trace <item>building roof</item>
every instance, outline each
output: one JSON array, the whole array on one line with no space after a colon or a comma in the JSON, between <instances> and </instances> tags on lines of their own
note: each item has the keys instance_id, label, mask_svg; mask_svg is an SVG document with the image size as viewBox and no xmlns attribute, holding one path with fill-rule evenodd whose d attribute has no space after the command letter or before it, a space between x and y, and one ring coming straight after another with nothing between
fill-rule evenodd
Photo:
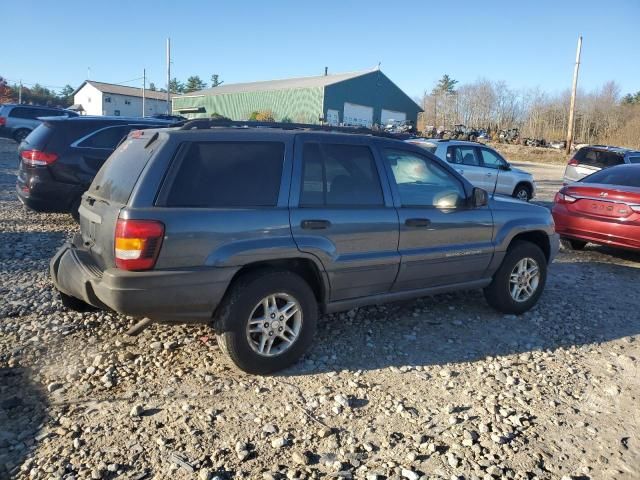
<instances>
[{"instance_id":1,"label":"building roof","mask_svg":"<svg viewBox=\"0 0 640 480\"><path fill-rule=\"evenodd\" d=\"M142 88L138 87L133 87L114 84L89 80L85 80L73 93L74 95L87 84L89 84L104 93L116 94L135 97L142 97ZM167 96L166 92L152 91L147 89L145 92L145 98L147 98L165 101Z\"/></svg>"},{"instance_id":2,"label":"building roof","mask_svg":"<svg viewBox=\"0 0 640 480\"><path fill-rule=\"evenodd\" d=\"M363 71L324 75L316 76L292 78L276 80L261 81L244 83L226 84L215 87L188 93L182 96L187 97L196 96L226 94L245 92L307 88L322 87L361 76L377 70L377 68Z\"/></svg>"}]
</instances>

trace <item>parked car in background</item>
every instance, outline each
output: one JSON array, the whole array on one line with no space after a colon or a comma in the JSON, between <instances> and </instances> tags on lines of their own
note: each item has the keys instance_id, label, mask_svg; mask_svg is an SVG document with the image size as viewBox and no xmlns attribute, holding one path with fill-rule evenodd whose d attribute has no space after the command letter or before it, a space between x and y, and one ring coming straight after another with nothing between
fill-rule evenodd
<instances>
[{"instance_id":1,"label":"parked car in background","mask_svg":"<svg viewBox=\"0 0 640 480\"><path fill-rule=\"evenodd\" d=\"M611 167L622 164L627 164L640 163L640 151L619 147L599 145L589 145L578 149L569 161L565 169L563 181L566 184L577 181L589 175L602 169Z\"/></svg>"},{"instance_id":2,"label":"parked car in background","mask_svg":"<svg viewBox=\"0 0 640 480\"><path fill-rule=\"evenodd\" d=\"M536 195L536 186L533 176L526 171L513 167L494 149L480 143L465 141L451 140L414 138L406 141L419 146L434 154L439 158L446 161L475 186L486 190L491 193L511 196L520 200L527 201L531 200Z\"/></svg>"},{"instance_id":3,"label":"parked car in background","mask_svg":"<svg viewBox=\"0 0 640 480\"><path fill-rule=\"evenodd\" d=\"M9 138L14 140L19 143L38 126L42 123L41 117L78 117L77 113L72 111L58 108L19 104L5 104L0 107L0 137Z\"/></svg>"},{"instance_id":4,"label":"parked car in background","mask_svg":"<svg viewBox=\"0 0 640 480\"><path fill-rule=\"evenodd\" d=\"M70 118L49 118L25 138L18 150L20 161L16 187L19 198L30 209L42 212L68 212L77 218L77 211L82 193L88 188L97 172L122 139L132 130L163 126L170 126L172 122L156 119L112 117L94 117L82 116Z\"/></svg>"},{"instance_id":5,"label":"parked car in background","mask_svg":"<svg viewBox=\"0 0 640 480\"><path fill-rule=\"evenodd\" d=\"M556 194L552 211L557 231L568 247L579 251L589 242L629 249L640 250L640 164L624 164L601 170L563 188Z\"/></svg>"},{"instance_id":6,"label":"parked car in background","mask_svg":"<svg viewBox=\"0 0 640 480\"><path fill-rule=\"evenodd\" d=\"M91 306L170 323L199 322L213 325L221 347L241 369L253 373L268 373L295 363L312 342L319 312L336 312L360 306L454 290L483 288L488 303L501 312L521 314L537 303L545 285L547 266L557 253L558 243L549 209L505 198L490 199L486 191L474 187L446 163L419 147L379 135L321 131L322 127L279 124L254 129L247 122L229 122L228 128L198 119L179 128L133 132L109 159L84 195L80 208L80 234L60 249L51 262L51 277L66 306L79 309Z\"/></svg>"}]
</instances>

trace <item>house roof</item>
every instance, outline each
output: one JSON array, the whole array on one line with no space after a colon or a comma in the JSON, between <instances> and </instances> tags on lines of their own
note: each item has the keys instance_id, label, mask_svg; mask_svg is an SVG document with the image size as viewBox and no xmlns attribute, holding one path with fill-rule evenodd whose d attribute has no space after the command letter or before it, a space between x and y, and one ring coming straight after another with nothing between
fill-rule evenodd
<instances>
[{"instance_id":1,"label":"house roof","mask_svg":"<svg viewBox=\"0 0 640 480\"><path fill-rule=\"evenodd\" d=\"M370 70L344 73L305 77L290 78L284 79L230 84L226 84L215 87L188 93L189 94L181 95L185 97L196 96L226 94L242 92L250 92L261 91L321 87L358 77L372 72L378 69L368 69Z\"/></svg>"},{"instance_id":2,"label":"house roof","mask_svg":"<svg viewBox=\"0 0 640 480\"><path fill-rule=\"evenodd\" d=\"M114 84L89 80L85 80L73 93L74 95L87 84L89 84L96 88L100 91L104 93L116 94L137 97L142 97L142 88L138 87L133 87ZM153 91L147 89L145 92L145 98L148 98L166 101L167 94L165 92Z\"/></svg>"}]
</instances>

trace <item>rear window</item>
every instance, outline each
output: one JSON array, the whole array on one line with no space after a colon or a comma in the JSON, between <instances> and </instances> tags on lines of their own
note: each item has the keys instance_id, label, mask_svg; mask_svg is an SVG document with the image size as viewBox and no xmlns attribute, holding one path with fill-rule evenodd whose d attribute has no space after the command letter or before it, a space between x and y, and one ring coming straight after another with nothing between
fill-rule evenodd
<instances>
[{"instance_id":1,"label":"rear window","mask_svg":"<svg viewBox=\"0 0 640 480\"><path fill-rule=\"evenodd\" d=\"M581 149L575 154L574 158L578 160L582 164L599 168L607 168L624 163L624 156L619 153L593 149L593 148L586 147Z\"/></svg>"},{"instance_id":2,"label":"rear window","mask_svg":"<svg viewBox=\"0 0 640 480\"><path fill-rule=\"evenodd\" d=\"M101 198L122 204L127 202L137 180L146 165L152 150L144 150L149 138L139 139L129 139L125 141L107 160L97 174L89 189L89 193Z\"/></svg>"},{"instance_id":3,"label":"rear window","mask_svg":"<svg viewBox=\"0 0 640 480\"><path fill-rule=\"evenodd\" d=\"M282 142L194 142L188 148L187 152L172 168L170 186L163 203L170 207L189 207L212 208L239 207L267 207L276 205L280 189L285 147Z\"/></svg>"},{"instance_id":4,"label":"rear window","mask_svg":"<svg viewBox=\"0 0 640 480\"><path fill-rule=\"evenodd\" d=\"M634 168L605 169L597 172L582 179L582 183L593 183L622 186L635 187L640 187L640 169L633 167Z\"/></svg>"},{"instance_id":5,"label":"rear window","mask_svg":"<svg viewBox=\"0 0 640 480\"><path fill-rule=\"evenodd\" d=\"M32 131L27 137L25 141L28 145L38 149L44 149L50 137L54 130L50 124L45 122L41 124Z\"/></svg>"}]
</instances>

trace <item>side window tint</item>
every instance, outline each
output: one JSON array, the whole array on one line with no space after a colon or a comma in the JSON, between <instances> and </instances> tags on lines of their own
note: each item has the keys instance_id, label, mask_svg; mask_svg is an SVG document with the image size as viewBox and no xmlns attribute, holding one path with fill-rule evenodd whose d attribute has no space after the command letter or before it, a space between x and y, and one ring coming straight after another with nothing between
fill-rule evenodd
<instances>
[{"instance_id":1,"label":"side window tint","mask_svg":"<svg viewBox=\"0 0 640 480\"><path fill-rule=\"evenodd\" d=\"M483 164L483 166L489 168L498 169L502 166L506 164L504 160L494 152L485 148L481 149Z\"/></svg>"},{"instance_id":2,"label":"side window tint","mask_svg":"<svg viewBox=\"0 0 640 480\"><path fill-rule=\"evenodd\" d=\"M32 119L36 117L34 109L26 107L18 107L13 109L10 113L9 117L19 118Z\"/></svg>"},{"instance_id":3,"label":"side window tint","mask_svg":"<svg viewBox=\"0 0 640 480\"><path fill-rule=\"evenodd\" d=\"M338 206L380 206L384 204L382 191L378 174L373 156L369 147L360 145L334 144L323 144L312 142L306 142L303 149L303 181L300 202L301 206L333 205Z\"/></svg>"},{"instance_id":4,"label":"side window tint","mask_svg":"<svg viewBox=\"0 0 640 480\"><path fill-rule=\"evenodd\" d=\"M450 163L466 165L471 166L480 166L481 164L479 159L477 155L475 147L449 146L447 152L447 161Z\"/></svg>"},{"instance_id":5,"label":"side window tint","mask_svg":"<svg viewBox=\"0 0 640 480\"><path fill-rule=\"evenodd\" d=\"M403 150L385 149L384 156L391 169L398 188L402 206L420 206L442 208L453 208L465 206L465 194L463 186L457 178L433 161L427 158Z\"/></svg>"},{"instance_id":6,"label":"side window tint","mask_svg":"<svg viewBox=\"0 0 640 480\"><path fill-rule=\"evenodd\" d=\"M214 208L237 207L274 207L277 203L280 187L284 156L284 144L280 142L200 142L192 144L186 154L181 160L168 191L166 203L168 207L204 207Z\"/></svg>"},{"instance_id":7,"label":"side window tint","mask_svg":"<svg viewBox=\"0 0 640 480\"><path fill-rule=\"evenodd\" d=\"M633 156L629 157L629 163L636 164L640 163L640 156Z\"/></svg>"},{"instance_id":8,"label":"side window tint","mask_svg":"<svg viewBox=\"0 0 640 480\"><path fill-rule=\"evenodd\" d=\"M127 126L108 127L95 133L81 142L78 146L81 147L85 147L107 149L115 149L118 144L123 137L128 134L129 131L137 127L127 125Z\"/></svg>"}]
</instances>

